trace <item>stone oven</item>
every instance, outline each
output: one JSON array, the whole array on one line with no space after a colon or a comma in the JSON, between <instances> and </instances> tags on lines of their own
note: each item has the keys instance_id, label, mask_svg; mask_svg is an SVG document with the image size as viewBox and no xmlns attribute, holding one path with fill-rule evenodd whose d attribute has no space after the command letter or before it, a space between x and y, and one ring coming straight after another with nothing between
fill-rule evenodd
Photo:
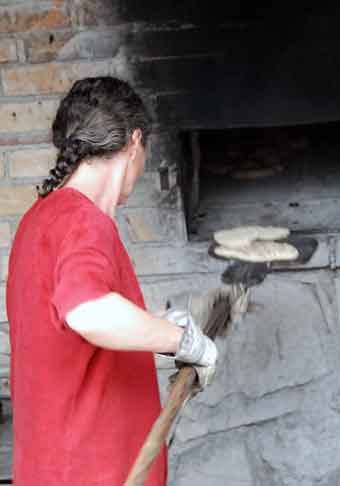
<instances>
[{"instance_id":1,"label":"stone oven","mask_svg":"<svg viewBox=\"0 0 340 486\"><path fill-rule=\"evenodd\" d=\"M319 246L308 264L278 265L260 286L253 289L250 311L243 322L231 327L227 340L218 342L221 358L216 380L207 392L197 395L185 408L171 437L169 485L256 486L338 486L340 482L340 333L339 308L340 149L338 137L340 131L339 8L323 6L250 5L240 1L232 4L186 0L181 2L139 2L135 0L64 0L26 3L0 1L0 75L1 79L0 130L0 181L1 333L7 334L4 294L8 249L21 215L34 199L34 186L49 169L54 156L49 128L57 103L75 80L87 76L113 74L129 80L144 97L154 120L146 171L133 196L118 215L119 227L140 279L148 306L155 311L165 307L166 300L173 294L191 290L204 290L219 284L225 263L209 257L207 250L214 230L246 224L281 225L316 238ZM8 407L8 345L0 349L0 397ZM5 460L7 469L0 480L9 479L9 439L0 451L0 467ZM164 397L168 370L159 370L160 386Z\"/></svg>"},{"instance_id":2,"label":"stone oven","mask_svg":"<svg viewBox=\"0 0 340 486\"><path fill-rule=\"evenodd\" d=\"M251 310L243 323L233 327L226 343L220 342L221 365L216 382L207 394L197 396L184 411L171 442L171 484L256 485L337 485L340 480L340 450L337 436L340 426L338 407L339 387L337 372L339 368L340 334L338 313L339 217L339 91L336 79L339 11L320 7L307 10L296 5L294 12L286 7L263 7L209 5L204 2L183 2L180 7L173 4L140 6L141 19L154 22L148 32L136 32L144 65L136 64L134 74L137 85L148 85L157 125L151 150L149 179L140 188L140 193L121 214L121 226L126 232L126 240L135 238L130 250L139 271L149 305L156 308L164 306L166 296L190 289L203 289L218 284L224 265L206 255L213 230L245 224L284 225L301 234L313 235L318 241L318 250L306 265L281 265L260 287L253 289ZM164 371L160 371L161 383L165 383Z\"/></svg>"}]
</instances>

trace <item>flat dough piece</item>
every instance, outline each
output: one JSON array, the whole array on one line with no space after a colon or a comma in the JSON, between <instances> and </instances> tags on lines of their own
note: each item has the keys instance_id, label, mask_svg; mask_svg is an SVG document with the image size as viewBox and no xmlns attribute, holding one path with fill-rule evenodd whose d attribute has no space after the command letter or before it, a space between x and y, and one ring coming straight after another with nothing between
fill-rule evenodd
<instances>
[{"instance_id":1,"label":"flat dough piece","mask_svg":"<svg viewBox=\"0 0 340 486\"><path fill-rule=\"evenodd\" d=\"M267 227L255 226L244 226L226 230L216 231L213 236L216 243L223 246L227 246L229 248L239 248L249 244L256 240L263 240L267 241L284 239L288 237L290 233L289 229L285 228L268 226Z\"/></svg>"},{"instance_id":2,"label":"flat dough piece","mask_svg":"<svg viewBox=\"0 0 340 486\"><path fill-rule=\"evenodd\" d=\"M298 250L292 245L285 243L278 243L271 241L254 241L249 244L238 248L232 248L224 246L217 246L214 250L216 255L229 259L235 259L250 262L261 262L284 261L296 260L298 258L299 254Z\"/></svg>"}]
</instances>

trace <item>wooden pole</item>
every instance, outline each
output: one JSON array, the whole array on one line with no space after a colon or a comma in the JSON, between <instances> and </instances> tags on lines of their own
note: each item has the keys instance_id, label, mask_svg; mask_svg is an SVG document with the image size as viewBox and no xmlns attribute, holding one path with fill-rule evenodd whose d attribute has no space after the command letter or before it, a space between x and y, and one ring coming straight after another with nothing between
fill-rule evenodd
<instances>
[{"instance_id":1,"label":"wooden pole","mask_svg":"<svg viewBox=\"0 0 340 486\"><path fill-rule=\"evenodd\" d=\"M194 368L188 365L181 368L172 387L164 407L160 415L154 424L142 448L139 453L132 469L124 486L143 486L147 478L151 465L159 453L161 448L166 440L172 424L183 405L192 395L192 387L196 379L196 372Z\"/></svg>"},{"instance_id":2,"label":"wooden pole","mask_svg":"<svg viewBox=\"0 0 340 486\"><path fill-rule=\"evenodd\" d=\"M166 439L172 425L178 413L187 400L194 394L194 383L197 378L197 374L194 367L190 365L184 365L180 370L172 386L164 407L160 415L152 427L142 448L137 457L132 469L124 486L144 486L150 468ZM210 314L207 322L203 327L204 334L213 339L217 336L225 336L228 329L228 325L230 321L230 308L229 295L218 294L210 296L212 300L209 304L210 308Z\"/></svg>"}]
</instances>

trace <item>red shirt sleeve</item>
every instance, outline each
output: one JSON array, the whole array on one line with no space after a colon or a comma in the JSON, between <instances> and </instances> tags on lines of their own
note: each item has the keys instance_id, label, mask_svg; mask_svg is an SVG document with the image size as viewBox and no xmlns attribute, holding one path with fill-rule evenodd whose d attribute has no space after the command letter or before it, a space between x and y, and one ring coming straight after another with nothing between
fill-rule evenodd
<instances>
[{"instance_id":1,"label":"red shirt sleeve","mask_svg":"<svg viewBox=\"0 0 340 486\"><path fill-rule=\"evenodd\" d=\"M115 231L114 227L106 217L93 219L93 215L89 215L81 211L72 221L71 227L67 232L61 244L57 257L54 275L54 288L52 300L63 328L66 314L80 304L100 297L110 292L118 291L119 283L119 274L115 260L114 247L114 239Z\"/></svg>"}]
</instances>

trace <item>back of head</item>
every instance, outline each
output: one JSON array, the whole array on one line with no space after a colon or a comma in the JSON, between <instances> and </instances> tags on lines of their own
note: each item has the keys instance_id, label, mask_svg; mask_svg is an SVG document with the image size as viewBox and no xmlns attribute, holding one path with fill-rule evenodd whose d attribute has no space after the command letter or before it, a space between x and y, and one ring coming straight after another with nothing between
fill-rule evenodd
<instances>
[{"instance_id":1,"label":"back of head","mask_svg":"<svg viewBox=\"0 0 340 486\"><path fill-rule=\"evenodd\" d=\"M109 157L123 149L127 144L134 130L140 128L142 135L142 142L145 147L150 130L150 118L141 99L127 82L109 76L103 77L87 78L77 81L67 95L61 102L53 124L53 143L59 150L55 168L50 170L49 177L44 180L41 188L37 187L39 196L44 197L66 181L77 168L82 160L94 157Z\"/></svg>"}]
</instances>

